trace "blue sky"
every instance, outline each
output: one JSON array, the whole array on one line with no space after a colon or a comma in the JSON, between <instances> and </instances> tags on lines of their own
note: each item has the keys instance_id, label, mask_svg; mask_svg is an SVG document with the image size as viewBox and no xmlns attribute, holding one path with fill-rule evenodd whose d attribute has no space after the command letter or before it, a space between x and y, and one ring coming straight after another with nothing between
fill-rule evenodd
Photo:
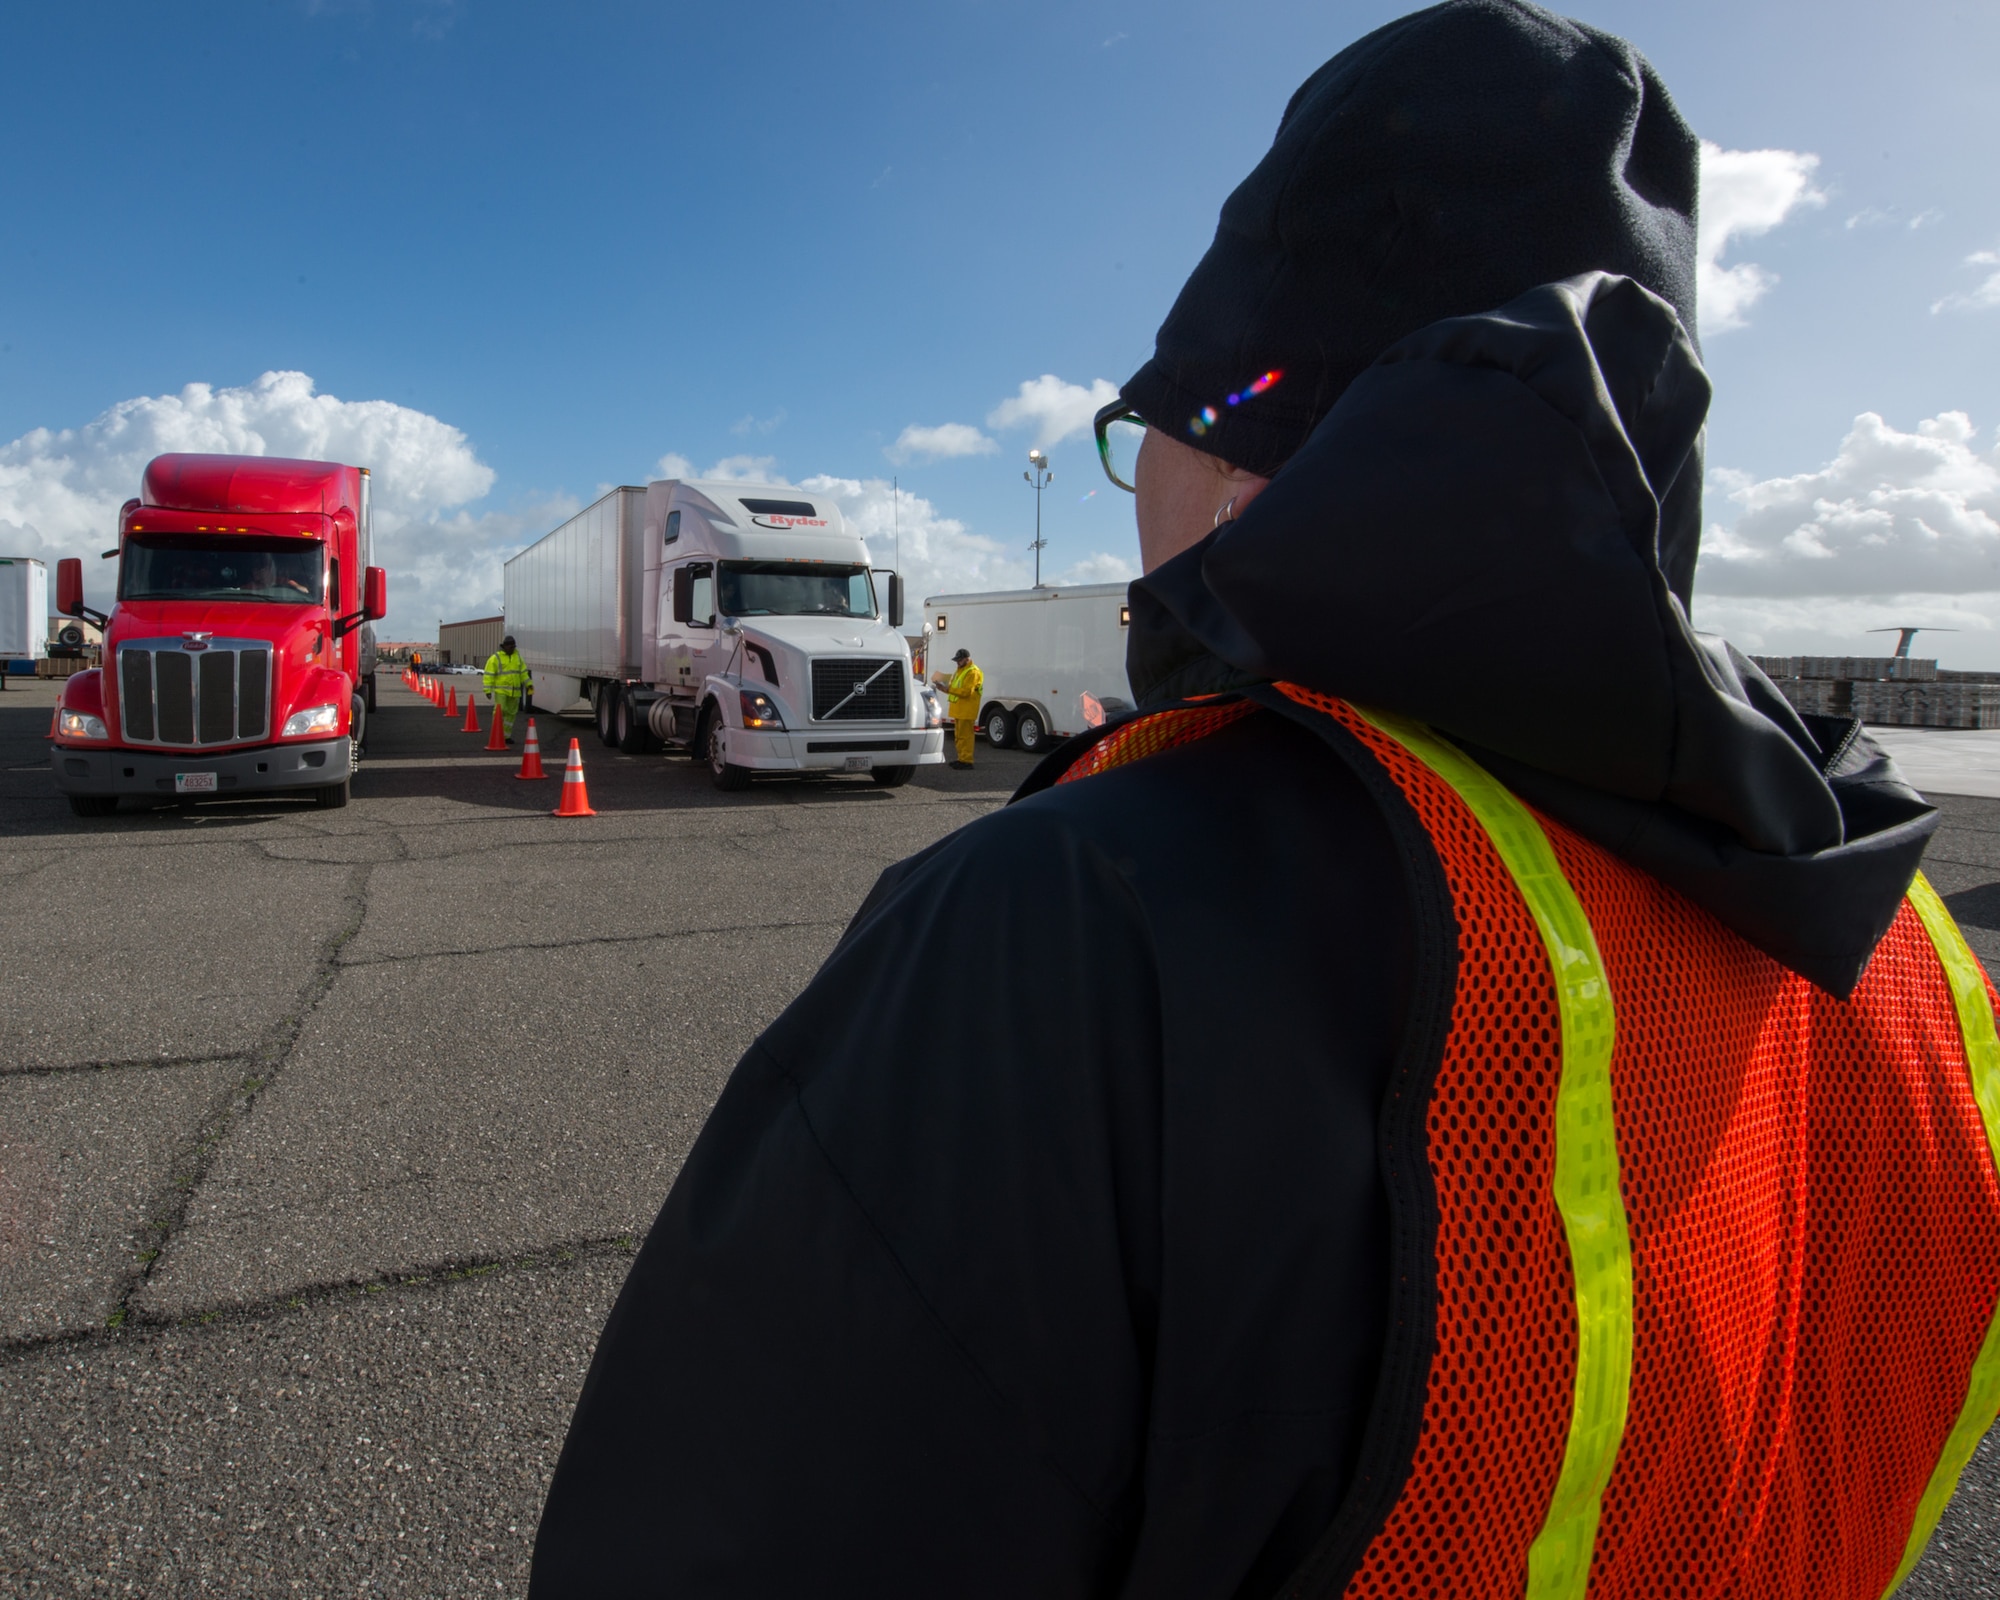
<instances>
[{"instance_id":1,"label":"blue sky","mask_svg":"<svg viewBox=\"0 0 2000 1600\"><path fill-rule=\"evenodd\" d=\"M793 481L830 474L865 525L884 506L871 481L899 475L922 575L979 587L1025 573L1034 504L1019 472L1038 428L995 411L1043 375L1080 388L1127 377L1210 234L1221 199L1260 157L1290 90L1328 54L1406 7L1372 4L526 6L463 0L274 1L266 5L10 7L0 68L0 442L0 540L39 554L94 547L136 479L133 451L255 436L271 449L368 444L399 532L389 543L397 631L415 633L497 595L499 558L610 483L642 481L670 454L700 467L748 456ZM1950 664L2000 667L2000 260L2000 190L1990 172L2000 130L2000 7L1969 3L1621 3L1573 8L1647 51L1697 130L1725 151L1778 153L1741 171L1751 225L1773 182L1794 186L1770 227L1730 238L1721 265L1758 268L1740 328L1704 331L1718 398L1711 425L1709 520L1729 529L1696 615L1770 649L1864 648L1871 620L1955 623L1936 645ZM1129 507L1074 435L1054 444L1046 570L1086 577L1137 561ZM905 428L977 429L993 452L942 459L895 446Z\"/></svg>"}]
</instances>

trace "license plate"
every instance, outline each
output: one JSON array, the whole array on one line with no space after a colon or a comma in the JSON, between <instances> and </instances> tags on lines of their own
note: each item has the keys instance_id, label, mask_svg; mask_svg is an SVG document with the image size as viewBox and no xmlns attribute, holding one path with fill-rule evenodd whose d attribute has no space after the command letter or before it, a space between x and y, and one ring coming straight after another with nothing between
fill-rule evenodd
<instances>
[{"instance_id":1,"label":"license plate","mask_svg":"<svg viewBox=\"0 0 2000 1600\"><path fill-rule=\"evenodd\" d=\"M217 791L217 774L213 772L175 773L175 790L179 793L212 792Z\"/></svg>"},{"instance_id":2,"label":"license plate","mask_svg":"<svg viewBox=\"0 0 2000 1600\"><path fill-rule=\"evenodd\" d=\"M862 772L872 770L872 756L866 755L852 755L845 758L844 765L844 770L848 772Z\"/></svg>"}]
</instances>

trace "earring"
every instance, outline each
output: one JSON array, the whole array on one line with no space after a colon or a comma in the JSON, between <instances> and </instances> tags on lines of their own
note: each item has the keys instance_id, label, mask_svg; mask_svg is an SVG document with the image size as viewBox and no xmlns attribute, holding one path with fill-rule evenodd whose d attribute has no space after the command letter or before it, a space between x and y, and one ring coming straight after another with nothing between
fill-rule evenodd
<instances>
[{"instance_id":1,"label":"earring","mask_svg":"<svg viewBox=\"0 0 2000 1600\"><path fill-rule=\"evenodd\" d=\"M1234 520L1234 508L1237 498L1233 496L1217 510L1211 528L1218 528L1227 522Z\"/></svg>"}]
</instances>

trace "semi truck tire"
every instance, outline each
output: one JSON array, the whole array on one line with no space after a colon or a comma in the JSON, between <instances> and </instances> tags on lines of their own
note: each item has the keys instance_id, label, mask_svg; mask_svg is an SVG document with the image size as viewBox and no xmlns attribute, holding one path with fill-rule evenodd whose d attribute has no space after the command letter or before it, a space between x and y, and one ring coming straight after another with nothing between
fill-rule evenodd
<instances>
[{"instance_id":1,"label":"semi truck tire","mask_svg":"<svg viewBox=\"0 0 2000 1600\"><path fill-rule=\"evenodd\" d=\"M618 749L618 740L614 725L615 702L622 696L618 686L610 683L600 683L595 687L594 700L594 711L598 735L605 748Z\"/></svg>"},{"instance_id":2,"label":"semi truck tire","mask_svg":"<svg viewBox=\"0 0 2000 1600\"><path fill-rule=\"evenodd\" d=\"M613 730L617 748L632 754L654 753L660 745L651 732L649 723L635 703L631 691L618 693L614 710Z\"/></svg>"},{"instance_id":3,"label":"semi truck tire","mask_svg":"<svg viewBox=\"0 0 2000 1600\"><path fill-rule=\"evenodd\" d=\"M1040 751L1047 741L1047 731L1040 713L1033 708L1024 706L1017 711L1014 718L1013 739L1014 745L1024 752L1033 753Z\"/></svg>"},{"instance_id":4,"label":"semi truck tire","mask_svg":"<svg viewBox=\"0 0 2000 1600\"><path fill-rule=\"evenodd\" d=\"M982 720L982 725L990 744L996 748L1006 748L1015 736L1014 721L1004 706L996 703L987 707Z\"/></svg>"},{"instance_id":5,"label":"semi truck tire","mask_svg":"<svg viewBox=\"0 0 2000 1600\"><path fill-rule=\"evenodd\" d=\"M366 679L364 701L367 712L372 715L376 711L377 693L376 673L371 672Z\"/></svg>"},{"instance_id":6,"label":"semi truck tire","mask_svg":"<svg viewBox=\"0 0 2000 1600\"><path fill-rule=\"evenodd\" d=\"M73 814L79 817L92 818L109 816L115 813L118 807L118 797L97 795L69 795L68 799Z\"/></svg>"},{"instance_id":7,"label":"semi truck tire","mask_svg":"<svg viewBox=\"0 0 2000 1600\"><path fill-rule=\"evenodd\" d=\"M742 791L750 786L751 774L749 769L729 763L723 758L722 722L720 711L712 705L705 713L699 743L703 756L708 762L716 788L728 792Z\"/></svg>"},{"instance_id":8,"label":"semi truck tire","mask_svg":"<svg viewBox=\"0 0 2000 1600\"><path fill-rule=\"evenodd\" d=\"M886 788L900 787L911 781L916 771L914 764L889 767L874 767L869 774L876 785Z\"/></svg>"},{"instance_id":9,"label":"semi truck tire","mask_svg":"<svg viewBox=\"0 0 2000 1600\"><path fill-rule=\"evenodd\" d=\"M349 803L351 787L351 780L343 780L338 783L318 787L312 791L315 804L320 809L337 809L346 807Z\"/></svg>"}]
</instances>

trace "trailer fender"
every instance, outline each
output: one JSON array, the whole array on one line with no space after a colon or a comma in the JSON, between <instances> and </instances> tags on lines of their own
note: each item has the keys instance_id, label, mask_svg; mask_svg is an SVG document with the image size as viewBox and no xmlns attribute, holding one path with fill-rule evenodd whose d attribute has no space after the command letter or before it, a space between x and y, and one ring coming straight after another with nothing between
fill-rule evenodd
<instances>
[{"instance_id":1,"label":"trailer fender","mask_svg":"<svg viewBox=\"0 0 2000 1600\"><path fill-rule=\"evenodd\" d=\"M1038 702L1030 700L1020 700L1012 703L1010 707L1012 745L1024 751L1038 754L1046 750L1056 736L1053 722L1046 708Z\"/></svg>"}]
</instances>

